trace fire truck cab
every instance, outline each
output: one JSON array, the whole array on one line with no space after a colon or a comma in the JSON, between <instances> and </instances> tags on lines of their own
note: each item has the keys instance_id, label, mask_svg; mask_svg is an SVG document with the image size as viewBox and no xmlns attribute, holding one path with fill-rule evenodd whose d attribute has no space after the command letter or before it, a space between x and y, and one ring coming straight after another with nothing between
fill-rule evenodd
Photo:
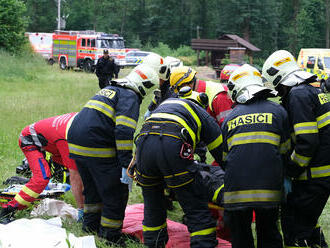
<instances>
[{"instance_id":1,"label":"fire truck cab","mask_svg":"<svg viewBox=\"0 0 330 248\"><path fill-rule=\"evenodd\" d=\"M52 57L59 65L61 69L74 68L79 68L89 72L93 72L98 59L102 56L105 49L109 50L109 55L114 57L116 62L119 66L123 66L125 63L125 58L126 50L125 50L123 37L113 34L108 34L100 32L90 31L56 31L53 35L53 42Z\"/></svg>"}]
</instances>

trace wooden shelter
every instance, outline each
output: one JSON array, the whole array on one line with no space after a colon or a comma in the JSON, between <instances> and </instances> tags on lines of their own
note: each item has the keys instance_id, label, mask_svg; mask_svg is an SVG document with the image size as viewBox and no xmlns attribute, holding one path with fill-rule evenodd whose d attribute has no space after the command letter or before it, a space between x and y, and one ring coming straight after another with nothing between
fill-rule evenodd
<instances>
[{"instance_id":1,"label":"wooden shelter","mask_svg":"<svg viewBox=\"0 0 330 248\"><path fill-rule=\"evenodd\" d=\"M209 65L209 62L216 69L221 67L222 63L221 62L224 57L225 59L227 54L232 63L236 63L239 64L243 62L244 55L247 55L249 58L249 63L252 64L253 62L253 52L262 51L249 42L240 37L236 35L229 34L225 34L217 39L192 39L191 42L192 49L197 50L197 57L198 65L200 65L200 51L205 51L206 54L205 59L205 65ZM210 54L211 52L211 58Z\"/></svg>"}]
</instances>

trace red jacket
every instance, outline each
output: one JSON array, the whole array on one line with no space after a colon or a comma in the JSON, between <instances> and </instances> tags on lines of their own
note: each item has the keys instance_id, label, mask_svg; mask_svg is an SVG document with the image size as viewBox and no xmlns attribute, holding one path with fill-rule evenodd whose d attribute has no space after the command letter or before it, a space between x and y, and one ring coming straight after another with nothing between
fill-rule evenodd
<instances>
[{"instance_id":1,"label":"red jacket","mask_svg":"<svg viewBox=\"0 0 330 248\"><path fill-rule=\"evenodd\" d=\"M198 83L196 91L199 92L203 92L208 94L209 98L210 103L207 109L207 112L216 119L220 127L224 120L227 115L231 112L232 108L231 108L233 103L228 94L228 89L226 85L218 83L207 81L198 80ZM221 87L215 87L212 96L209 95L207 87L210 87L209 91L212 91L211 87L217 85ZM214 91L215 89L216 91L215 93Z\"/></svg>"}]
</instances>

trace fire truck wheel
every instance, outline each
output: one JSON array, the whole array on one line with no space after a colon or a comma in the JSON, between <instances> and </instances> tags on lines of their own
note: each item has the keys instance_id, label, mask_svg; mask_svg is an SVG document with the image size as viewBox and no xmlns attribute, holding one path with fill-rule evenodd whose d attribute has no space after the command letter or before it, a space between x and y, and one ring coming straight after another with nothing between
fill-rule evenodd
<instances>
[{"instance_id":1,"label":"fire truck wheel","mask_svg":"<svg viewBox=\"0 0 330 248\"><path fill-rule=\"evenodd\" d=\"M86 60L84 64L84 71L89 73L93 72L93 62L90 60Z\"/></svg>"},{"instance_id":2,"label":"fire truck wheel","mask_svg":"<svg viewBox=\"0 0 330 248\"><path fill-rule=\"evenodd\" d=\"M67 65L66 60L63 56L60 60L60 68L63 70L67 69Z\"/></svg>"}]
</instances>

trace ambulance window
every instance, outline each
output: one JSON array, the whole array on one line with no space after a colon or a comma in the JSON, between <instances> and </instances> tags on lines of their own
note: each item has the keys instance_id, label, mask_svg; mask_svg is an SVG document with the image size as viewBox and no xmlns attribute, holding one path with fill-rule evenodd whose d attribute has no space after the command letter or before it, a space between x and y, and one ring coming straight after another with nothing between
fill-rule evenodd
<instances>
[{"instance_id":1,"label":"ambulance window","mask_svg":"<svg viewBox=\"0 0 330 248\"><path fill-rule=\"evenodd\" d=\"M318 60L318 64L317 64L319 69L322 70L324 70L323 63L322 65L322 60L319 56Z\"/></svg>"},{"instance_id":2,"label":"ambulance window","mask_svg":"<svg viewBox=\"0 0 330 248\"><path fill-rule=\"evenodd\" d=\"M308 56L307 67L308 68L309 68L313 69L315 64L315 57L311 56Z\"/></svg>"},{"instance_id":3,"label":"ambulance window","mask_svg":"<svg viewBox=\"0 0 330 248\"><path fill-rule=\"evenodd\" d=\"M91 42L91 47L95 47L95 39L92 39Z\"/></svg>"},{"instance_id":4,"label":"ambulance window","mask_svg":"<svg viewBox=\"0 0 330 248\"><path fill-rule=\"evenodd\" d=\"M90 44L90 39L87 39L87 45L89 48Z\"/></svg>"},{"instance_id":5,"label":"ambulance window","mask_svg":"<svg viewBox=\"0 0 330 248\"><path fill-rule=\"evenodd\" d=\"M86 40L84 39L82 39L81 44L81 46L86 46Z\"/></svg>"}]
</instances>

